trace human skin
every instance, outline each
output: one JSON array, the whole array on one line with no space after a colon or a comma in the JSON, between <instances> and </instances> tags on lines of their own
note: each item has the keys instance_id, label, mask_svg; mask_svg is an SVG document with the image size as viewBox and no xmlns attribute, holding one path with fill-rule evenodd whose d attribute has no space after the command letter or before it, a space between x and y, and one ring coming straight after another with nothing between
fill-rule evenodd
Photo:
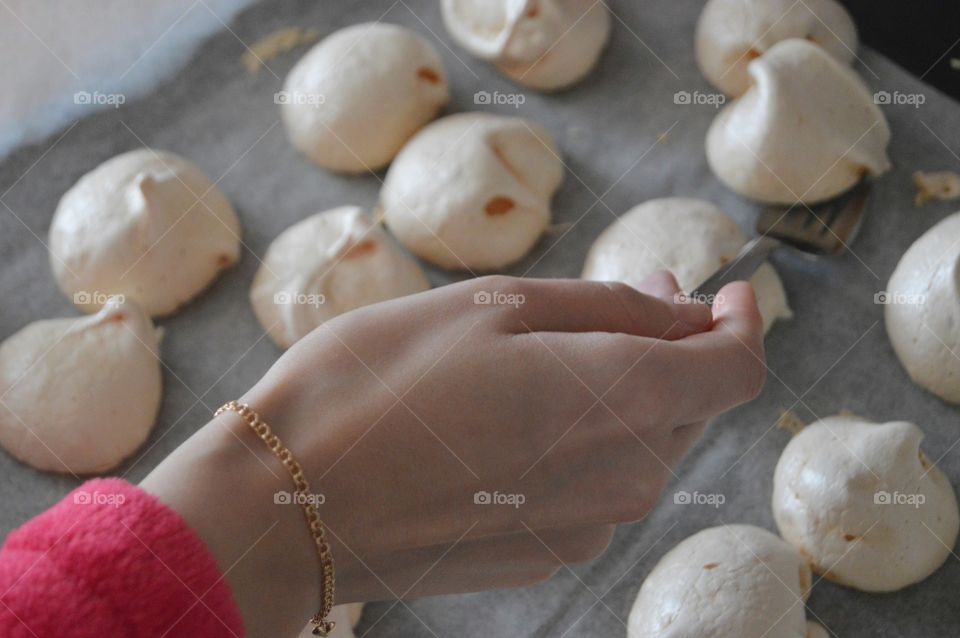
<instances>
[{"instance_id":1,"label":"human skin","mask_svg":"<svg viewBox=\"0 0 960 638\"><path fill-rule=\"evenodd\" d=\"M484 277L356 310L329 321L293 346L241 400L258 412L303 465L313 491L325 495L320 509L336 564L337 603L391 599L529 585L547 579L564 565L589 560L605 551L618 523L641 520L655 504L675 465L699 437L709 418L757 396L764 382L762 323L750 284L737 282L721 290L713 307L672 303L677 284L669 274L656 274L636 289L602 282ZM294 489L284 467L235 413L225 413L201 429L143 480L142 486L178 511L206 542L231 585L250 637L295 635L319 606L319 563L300 506L274 503L275 493ZM476 292L523 294L523 304L474 304ZM523 495L523 505L474 503L477 491Z\"/></svg>"}]
</instances>

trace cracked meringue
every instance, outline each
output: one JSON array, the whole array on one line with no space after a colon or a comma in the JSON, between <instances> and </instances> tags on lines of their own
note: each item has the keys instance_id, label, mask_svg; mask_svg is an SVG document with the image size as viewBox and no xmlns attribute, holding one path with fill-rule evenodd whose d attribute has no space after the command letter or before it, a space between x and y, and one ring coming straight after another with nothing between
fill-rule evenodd
<instances>
[{"instance_id":1,"label":"cracked meringue","mask_svg":"<svg viewBox=\"0 0 960 638\"><path fill-rule=\"evenodd\" d=\"M397 25L377 22L354 25L332 33L307 52L293 67L276 97L288 138L295 148L317 165L330 170L354 173L385 167L414 133L433 118L449 100L449 89L441 59L434 48L423 38L411 30Z\"/></svg>"},{"instance_id":2,"label":"cracked meringue","mask_svg":"<svg viewBox=\"0 0 960 638\"><path fill-rule=\"evenodd\" d=\"M782 537L808 559L814 571L839 584L871 592L891 592L920 581L934 572L949 556L960 526L956 496L946 475L928 461L919 448L924 433L912 422L871 423L855 417L833 416L814 423L801 430L785 448L777 464L774 477L773 512Z\"/></svg>"},{"instance_id":3,"label":"cracked meringue","mask_svg":"<svg viewBox=\"0 0 960 638\"><path fill-rule=\"evenodd\" d=\"M891 167L886 151L890 138L890 130L885 117L866 86L852 70L838 62L820 47L800 39L790 39L778 43L749 64L748 70L754 82L743 95L723 108L714 119L707 133L706 152L709 165L718 178L737 193L760 202L790 204L797 202L815 203L838 195L855 185L864 175L879 175Z\"/></svg>"},{"instance_id":4,"label":"cracked meringue","mask_svg":"<svg viewBox=\"0 0 960 638\"><path fill-rule=\"evenodd\" d=\"M169 152L141 149L115 156L82 177L60 200L50 228L51 264L59 287L84 313L97 311L107 297L119 295L136 301L151 317L169 315L200 293L224 270L239 260L240 226L235 211L223 193L196 165Z\"/></svg>"},{"instance_id":5,"label":"cracked meringue","mask_svg":"<svg viewBox=\"0 0 960 638\"><path fill-rule=\"evenodd\" d=\"M960 404L960 213L955 213L938 223L917 239L901 258L888 283L886 294L885 321L889 337L896 353L912 380L946 401Z\"/></svg>"},{"instance_id":6,"label":"cracked meringue","mask_svg":"<svg viewBox=\"0 0 960 638\"><path fill-rule=\"evenodd\" d=\"M0 443L15 457L40 470L78 474L100 473L114 468L131 455L147 438L154 424L161 400L161 367L159 357L159 334L146 314L134 302L111 298L95 316L37 321L26 326L0 344L0 430Z\"/></svg>"},{"instance_id":7,"label":"cracked meringue","mask_svg":"<svg viewBox=\"0 0 960 638\"><path fill-rule=\"evenodd\" d=\"M346 206L315 214L287 228L272 242L254 279L250 292L251 304L258 319L273 341L286 349L328 319L359 307L427 290L430 285L419 265L392 242L382 228L358 207Z\"/></svg>"},{"instance_id":8,"label":"cracked meringue","mask_svg":"<svg viewBox=\"0 0 960 638\"><path fill-rule=\"evenodd\" d=\"M609 37L611 18L603 0L442 0L441 7L447 31L458 44L476 57L494 63L500 71L513 80L535 89L549 91L567 87L584 78L595 65Z\"/></svg>"},{"instance_id":9,"label":"cracked meringue","mask_svg":"<svg viewBox=\"0 0 960 638\"><path fill-rule=\"evenodd\" d=\"M811 570L796 550L769 531L750 525L726 525L703 530L685 539L665 555L646 578L630 612L628 623L628 638L683 638L695 636L705 638L801 638L819 627L806 621L804 603L811 585Z\"/></svg>"},{"instance_id":10,"label":"cracked meringue","mask_svg":"<svg viewBox=\"0 0 960 638\"><path fill-rule=\"evenodd\" d=\"M745 93L750 83L748 64L779 42L791 38L801 38L820 46L829 54L843 64L849 64L854 59L858 39L855 25L844 7L833 0L806 0L800 3L793 0L709 0L703 8L696 28L695 49L697 64L708 81L729 96L735 97Z\"/></svg>"},{"instance_id":11,"label":"cracked meringue","mask_svg":"<svg viewBox=\"0 0 960 638\"><path fill-rule=\"evenodd\" d=\"M706 201L690 198L662 198L648 201L635 207L620 217L597 238L589 250L582 275L584 279L603 281L620 281L636 287L647 277L658 270L671 270L682 290L691 290L736 256L747 240L735 222L718 208ZM762 264L750 280L754 287L765 330L769 330L774 321L792 316L780 278L771 264Z\"/></svg>"},{"instance_id":12,"label":"cracked meringue","mask_svg":"<svg viewBox=\"0 0 960 638\"><path fill-rule=\"evenodd\" d=\"M514 263L529 252L547 227L551 218L550 199L561 183L564 170L555 143L547 130L539 124L519 118L477 113L464 113L443 118L426 127L405 146L388 171L381 194L381 205L386 224L403 245L422 258L448 269L495 270Z\"/></svg>"}]
</instances>

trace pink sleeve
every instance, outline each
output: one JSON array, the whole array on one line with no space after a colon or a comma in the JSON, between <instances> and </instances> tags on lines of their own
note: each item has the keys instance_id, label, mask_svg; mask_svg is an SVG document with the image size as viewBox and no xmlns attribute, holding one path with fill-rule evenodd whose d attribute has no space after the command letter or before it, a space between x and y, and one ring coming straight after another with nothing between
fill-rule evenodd
<instances>
[{"instance_id":1,"label":"pink sleeve","mask_svg":"<svg viewBox=\"0 0 960 638\"><path fill-rule=\"evenodd\" d=\"M11 533L0 551L0 636L7 638L38 638L69 636L73 638L216 637L243 637L244 631L239 612L228 585L208 549L177 513L140 489L116 478L87 481L58 504Z\"/></svg>"}]
</instances>

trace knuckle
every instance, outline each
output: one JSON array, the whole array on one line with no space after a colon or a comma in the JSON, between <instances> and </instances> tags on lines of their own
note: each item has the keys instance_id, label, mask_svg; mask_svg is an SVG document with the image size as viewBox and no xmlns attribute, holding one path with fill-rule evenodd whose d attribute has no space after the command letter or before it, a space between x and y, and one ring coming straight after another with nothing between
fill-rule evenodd
<instances>
[{"instance_id":1,"label":"knuckle","mask_svg":"<svg viewBox=\"0 0 960 638\"><path fill-rule=\"evenodd\" d=\"M653 385L648 382L645 392L640 394L632 400L631 410L622 413L637 415L629 420L623 419L633 434L624 432L625 436L630 438L623 439L628 443L638 437L644 438L661 431L672 423L670 402L664 393L657 392Z\"/></svg>"},{"instance_id":2,"label":"knuckle","mask_svg":"<svg viewBox=\"0 0 960 638\"><path fill-rule=\"evenodd\" d=\"M632 287L620 281L607 281L600 283L605 287L618 299L622 301L630 300L638 294L638 291Z\"/></svg>"},{"instance_id":3,"label":"knuckle","mask_svg":"<svg viewBox=\"0 0 960 638\"><path fill-rule=\"evenodd\" d=\"M620 502L611 508L608 516L609 520L619 523L630 523L643 520L652 508L645 501L632 498L631 499Z\"/></svg>"},{"instance_id":4,"label":"knuckle","mask_svg":"<svg viewBox=\"0 0 960 638\"><path fill-rule=\"evenodd\" d=\"M758 397L761 393L765 384L767 376L767 369L765 365L761 363L758 363L754 376L753 384L749 392L749 399L752 400Z\"/></svg>"},{"instance_id":5,"label":"knuckle","mask_svg":"<svg viewBox=\"0 0 960 638\"><path fill-rule=\"evenodd\" d=\"M520 570L510 570L494 575L489 583L481 581L481 588L509 589L530 587L544 582L553 577L562 566L555 562L547 563L538 560L528 563ZM435 595L443 592L443 586L439 587L432 591L425 591L419 586L412 590L415 595Z\"/></svg>"},{"instance_id":6,"label":"knuckle","mask_svg":"<svg viewBox=\"0 0 960 638\"><path fill-rule=\"evenodd\" d=\"M767 376L767 370L762 351L758 354L751 350L744 348L741 367L744 376L745 400L748 401L755 399L761 392L765 384Z\"/></svg>"},{"instance_id":7,"label":"knuckle","mask_svg":"<svg viewBox=\"0 0 960 638\"><path fill-rule=\"evenodd\" d=\"M651 476L644 483L639 490L638 500L646 513L649 513L657 504L663 491L666 487L668 481L667 468L659 466L661 462L658 460L658 468L655 472L650 472Z\"/></svg>"},{"instance_id":8,"label":"knuckle","mask_svg":"<svg viewBox=\"0 0 960 638\"><path fill-rule=\"evenodd\" d=\"M616 500L611 515L613 521L620 523L636 522L645 518L655 507L666 484L665 473L659 470L648 472L639 488L630 494L622 495Z\"/></svg>"},{"instance_id":9,"label":"knuckle","mask_svg":"<svg viewBox=\"0 0 960 638\"><path fill-rule=\"evenodd\" d=\"M562 568L562 564L551 564L547 566L537 568L518 580L517 586L524 587L539 584L547 581L554 577Z\"/></svg>"},{"instance_id":10,"label":"knuckle","mask_svg":"<svg viewBox=\"0 0 960 638\"><path fill-rule=\"evenodd\" d=\"M596 559L606 551L612 539L615 528L613 525L596 530L591 530L587 533L580 534L564 551L561 555L562 560L566 563L574 564L587 562Z\"/></svg>"},{"instance_id":11,"label":"knuckle","mask_svg":"<svg viewBox=\"0 0 960 638\"><path fill-rule=\"evenodd\" d=\"M607 290L611 300L611 305L615 310L621 314L628 323L632 324L637 322L642 318L638 316L637 302L641 297L641 293L632 287L622 282L613 281L615 282L602 282L602 284Z\"/></svg>"},{"instance_id":12,"label":"knuckle","mask_svg":"<svg viewBox=\"0 0 960 638\"><path fill-rule=\"evenodd\" d=\"M637 505L637 511L640 515L636 520L644 518L652 511L659 501L661 495L667 483L667 474L664 468L658 467L656 471L650 473L651 475L648 479L644 481L635 497Z\"/></svg>"}]
</instances>

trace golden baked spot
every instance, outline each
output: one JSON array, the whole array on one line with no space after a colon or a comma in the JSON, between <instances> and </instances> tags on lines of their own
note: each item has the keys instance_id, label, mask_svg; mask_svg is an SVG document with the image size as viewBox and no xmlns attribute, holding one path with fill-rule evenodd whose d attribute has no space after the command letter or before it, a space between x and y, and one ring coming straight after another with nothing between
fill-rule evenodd
<instances>
[{"instance_id":1,"label":"golden baked spot","mask_svg":"<svg viewBox=\"0 0 960 638\"><path fill-rule=\"evenodd\" d=\"M295 26L278 30L259 40L255 43L243 54L241 61L248 72L252 75L257 75L266 61L272 60L298 47L311 44L317 40L320 34L318 30Z\"/></svg>"}]
</instances>

